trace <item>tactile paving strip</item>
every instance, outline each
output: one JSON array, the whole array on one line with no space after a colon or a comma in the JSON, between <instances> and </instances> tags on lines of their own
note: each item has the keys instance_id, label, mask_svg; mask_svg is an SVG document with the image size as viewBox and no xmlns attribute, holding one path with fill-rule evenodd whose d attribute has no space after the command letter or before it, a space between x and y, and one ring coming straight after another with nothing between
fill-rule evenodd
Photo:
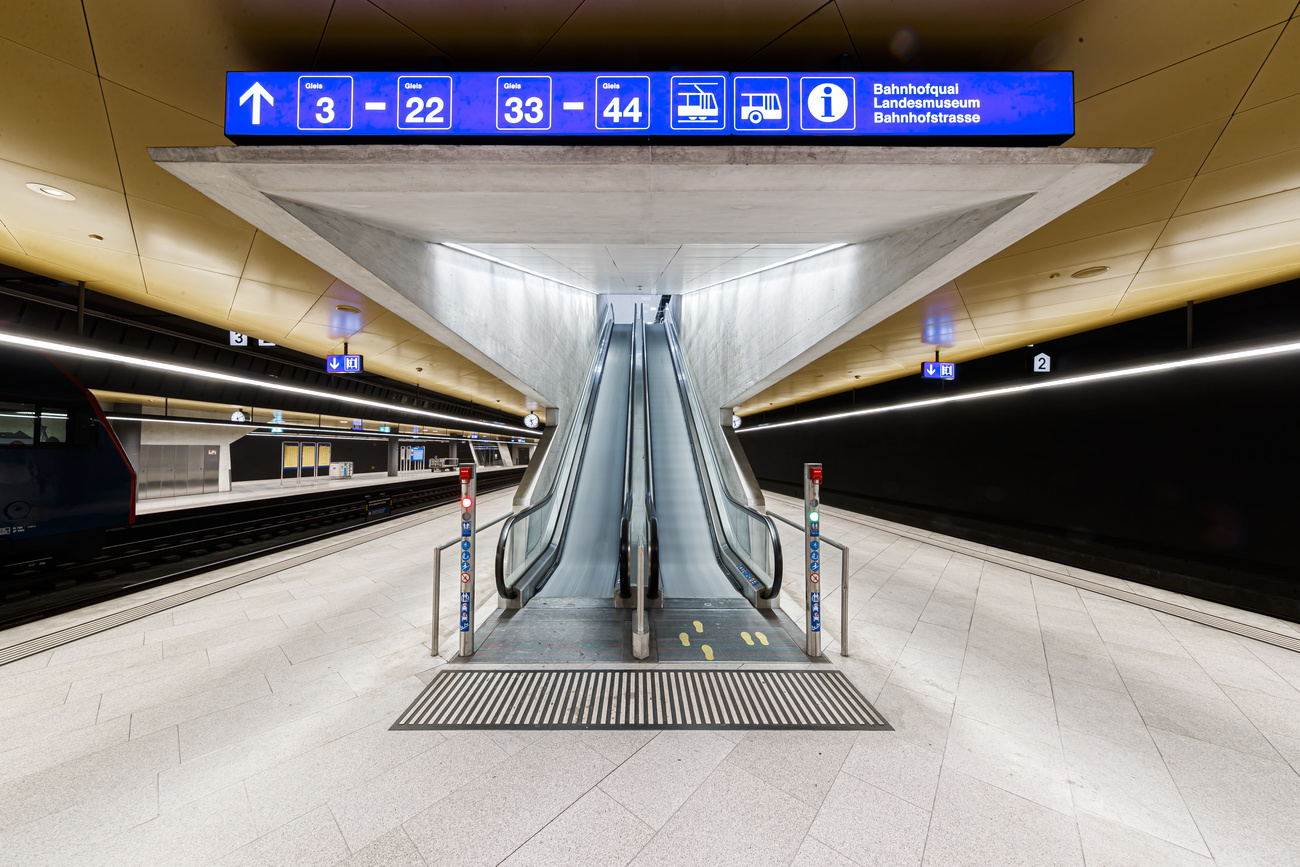
<instances>
[{"instance_id":1,"label":"tactile paving strip","mask_svg":"<svg viewBox=\"0 0 1300 867\"><path fill-rule=\"evenodd\" d=\"M391 730L491 729L665 729L893 730L889 724L839 670L638 670L446 669L439 671L418 698L399 717Z\"/></svg>"}]
</instances>

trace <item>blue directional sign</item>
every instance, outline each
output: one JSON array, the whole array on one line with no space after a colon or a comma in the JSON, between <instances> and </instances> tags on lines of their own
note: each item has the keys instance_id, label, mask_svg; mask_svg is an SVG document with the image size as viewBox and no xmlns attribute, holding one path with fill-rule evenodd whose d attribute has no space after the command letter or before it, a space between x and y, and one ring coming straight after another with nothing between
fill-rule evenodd
<instances>
[{"instance_id":1,"label":"blue directional sign","mask_svg":"<svg viewBox=\"0 0 1300 867\"><path fill-rule=\"evenodd\" d=\"M346 137L355 138L530 137L766 136L771 137L844 136L934 139L1027 138L1043 144L1063 141L1074 132L1072 72L736 73L706 71L553 73L227 72L226 134L237 141L259 138Z\"/></svg>"},{"instance_id":2,"label":"blue directional sign","mask_svg":"<svg viewBox=\"0 0 1300 867\"><path fill-rule=\"evenodd\" d=\"M925 362L922 366L922 372L923 378L932 379L955 380L955 363L951 362Z\"/></svg>"},{"instance_id":3,"label":"blue directional sign","mask_svg":"<svg viewBox=\"0 0 1300 867\"><path fill-rule=\"evenodd\" d=\"M345 355L327 355L326 360L326 370L331 373L342 374L363 373L363 356L355 354L347 354Z\"/></svg>"}]
</instances>

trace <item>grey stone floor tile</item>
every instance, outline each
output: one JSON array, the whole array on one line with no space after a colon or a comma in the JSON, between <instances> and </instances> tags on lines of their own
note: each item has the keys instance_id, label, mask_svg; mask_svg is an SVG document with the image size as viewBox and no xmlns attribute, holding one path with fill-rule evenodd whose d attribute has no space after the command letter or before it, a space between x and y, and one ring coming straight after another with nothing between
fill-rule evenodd
<instances>
[{"instance_id":1,"label":"grey stone floor tile","mask_svg":"<svg viewBox=\"0 0 1300 867\"><path fill-rule=\"evenodd\" d=\"M816 732L798 731L755 731L747 734L726 757L727 761L751 774L774 788L815 808L820 806L858 737L858 733L827 731Z\"/></svg>"},{"instance_id":2,"label":"grey stone floor tile","mask_svg":"<svg viewBox=\"0 0 1300 867\"><path fill-rule=\"evenodd\" d=\"M94 726L99 716L100 696L94 695L39 709L0 722L0 761L4 760L5 753L33 741L59 737L71 732Z\"/></svg>"},{"instance_id":3,"label":"grey stone floor tile","mask_svg":"<svg viewBox=\"0 0 1300 867\"><path fill-rule=\"evenodd\" d=\"M329 806L350 849L356 851L368 845L508 758L483 732L458 733L431 748L375 777L346 789L329 801Z\"/></svg>"},{"instance_id":4,"label":"grey stone floor tile","mask_svg":"<svg viewBox=\"0 0 1300 867\"><path fill-rule=\"evenodd\" d=\"M255 824L259 832L265 832L289 821L445 741L441 733L424 731L395 733L388 731L389 721L385 720L329 742L246 779L245 784Z\"/></svg>"},{"instance_id":5,"label":"grey stone floor tile","mask_svg":"<svg viewBox=\"0 0 1300 867\"><path fill-rule=\"evenodd\" d=\"M1041 630L1045 638L1049 636L1085 636L1093 639L1100 644L1101 638L1094 625L1091 615L1083 608L1066 608L1050 605L1040 604L1037 608L1038 619Z\"/></svg>"},{"instance_id":6,"label":"grey stone floor tile","mask_svg":"<svg viewBox=\"0 0 1300 867\"><path fill-rule=\"evenodd\" d=\"M56 684L41 690L15 695L5 694L0 704L0 721L4 721L36 712L42 710L59 706L65 703L70 684ZM8 746L0 740L0 752ZM0 691L3 691L4 681L0 680Z\"/></svg>"},{"instance_id":7,"label":"grey stone floor tile","mask_svg":"<svg viewBox=\"0 0 1300 867\"><path fill-rule=\"evenodd\" d=\"M968 629L971 619L974 600L959 599L936 590L928 601L919 618L919 622L964 632Z\"/></svg>"},{"instance_id":8,"label":"grey stone floor tile","mask_svg":"<svg viewBox=\"0 0 1300 867\"><path fill-rule=\"evenodd\" d=\"M1060 744L1055 704L1052 697L1025 690L1015 685L996 683L971 674L965 674L961 679L955 702L955 713L990 724L1014 733L1050 744Z\"/></svg>"},{"instance_id":9,"label":"grey stone floor tile","mask_svg":"<svg viewBox=\"0 0 1300 867\"><path fill-rule=\"evenodd\" d=\"M429 864L494 865L501 861L582 796L614 767L570 732L552 732L405 823L406 832Z\"/></svg>"},{"instance_id":10,"label":"grey stone floor tile","mask_svg":"<svg viewBox=\"0 0 1300 867\"><path fill-rule=\"evenodd\" d=\"M91 727L75 731L53 741L43 739L31 741L0 755L0 785L70 762L85 756L98 753L129 740L129 717L120 717Z\"/></svg>"},{"instance_id":11,"label":"grey stone floor tile","mask_svg":"<svg viewBox=\"0 0 1300 867\"><path fill-rule=\"evenodd\" d=\"M594 788L549 823L502 862L503 867L564 867L575 863L593 867L621 867L629 862L654 835L654 831L598 788Z\"/></svg>"},{"instance_id":12,"label":"grey stone floor tile","mask_svg":"<svg viewBox=\"0 0 1300 867\"><path fill-rule=\"evenodd\" d=\"M257 835L250 818L243 785L235 785L194 802L175 812L161 815L97 845L92 856L82 864L109 867L154 867L165 864L169 867L188 867L207 864L255 839Z\"/></svg>"},{"instance_id":13,"label":"grey stone floor tile","mask_svg":"<svg viewBox=\"0 0 1300 867\"><path fill-rule=\"evenodd\" d=\"M954 628L926 622L922 620L916 624L907 645L908 649L915 649L960 660L965 655L968 633L965 628Z\"/></svg>"},{"instance_id":14,"label":"grey stone floor tile","mask_svg":"<svg viewBox=\"0 0 1300 867\"><path fill-rule=\"evenodd\" d=\"M839 853L810 835L804 838L790 867L859 867L857 863Z\"/></svg>"},{"instance_id":15,"label":"grey stone floor tile","mask_svg":"<svg viewBox=\"0 0 1300 867\"><path fill-rule=\"evenodd\" d=\"M1148 749L1152 744L1145 722L1127 691L1101 688L1062 677L1054 677L1055 709L1060 728L1090 734L1116 743Z\"/></svg>"},{"instance_id":16,"label":"grey stone floor tile","mask_svg":"<svg viewBox=\"0 0 1300 867\"><path fill-rule=\"evenodd\" d=\"M663 731L600 782L600 788L653 829L659 829L692 794L737 745L711 732L679 731Z\"/></svg>"},{"instance_id":17,"label":"grey stone floor tile","mask_svg":"<svg viewBox=\"0 0 1300 867\"><path fill-rule=\"evenodd\" d=\"M1067 584L1037 576L1032 576L1031 581L1034 597L1040 609L1047 606L1077 611L1086 611L1085 607L1076 588Z\"/></svg>"},{"instance_id":18,"label":"grey stone floor tile","mask_svg":"<svg viewBox=\"0 0 1300 867\"><path fill-rule=\"evenodd\" d=\"M275 728L353 698L356 696L339 675L331 674L312 682L281 685L276 692L179 724L182 761L187 761L245 739L255 733Z\"/></svg>"},{"instance_id":19,"label":"grey stone floor tile","mask_svg":"<svg viewBox=\"0 0 1300 867\"><path fill-rule=\"evenodd\" d=\"M270 695L271 689L264 675L259 671L213 684L211 688L177 700L155 705L133 712L131 716L131 734L133 738L186 722L223 710L227 707Z\"/></svg>"},{"instance_id":20,"label":"grey stone floor tile","mask_svg":"<svg viewBox=\"0 0 1300 867\"><path fill-rule=\"evenodd\" d=\"M161 771L158 775L160 809L166 812L226 788L329 742L334 739L318 715L311 715L269 730L257 732L222 748Z\"/></svg>"},{"instance_id":21,"label":"grey stone floor tile","mask_svg":"<svg viewBox=\"0 0 1300 867\"><path fill-rule=\"evenodd\" d=\"M646 745L659 732L652 730L593 730L580 733L582 742L599 753L613 764L620 765Z\"/></svg>"},{"instance_id":22,"label":"grey stone floor tile","mask_svg":"<svg viewBox=\"0 0 1300 867\"><path fill-rule=\"evenodd\" d=\"M1300 738L1300 700L1278 696L1230 686L1224 686L1224 693L1260 731L1267 735L1278 734L1293 738Z\"/></svg>"},{"instance_id":23,"label":"grey stone floor tile","mask_svg":"<svg viewBox=\"0 0 1300 867\"><path fill-rule=\"evenodd\" d=\"M920 864L931 813L893 796L849 774L842 774L837 779L810 828L809 835L844 856L859 864L883 867L901 867Z\"/></svg>"},{"instance_id":24,"label":"grey stone floor tile","mask_svg":"<svg viewBox=\"0 0 1300 867\"><path fill-rule=\"evenodd\" d=\"M842 771L927 811L932 807L943 758L942 753L919 746L893 732L861 732L841 767Z\"/></svg>"},{"instance_id":25,"label":"grey stone floor tile","mask_svg":"<svg viewBox=\"0 0 1300 867\"><path fill-rule=\"evenodd\" d=\"M1073 810L1066 769L1061 747L1015 734L956 714L953 719L944 760L944 767L966 774L1026 799L1066 814Z\"/></svg>"},{"instance_id":26,"label":"grey stone floor tile","mask_svg":"<svg viewBox=\"0 0 1300 867\"><path fill-rule=\"evenodd\" d=\"M104 840L157 817L156 787L146 784L121 786L92 798L43 815L32 817L35 811L28 809L23 817L31 820L0 833L0 862L17 866L85 864L93 860L95 852Z\"/></svg>"},{"instance_id":27,"label":"grey stone floor tile","mask_svg":"<svg viewBox=\"0 0 1300 867\"><path fill-rule=\"evenodd\" d=\"M1189 652L1205 671L1220 687L1235 687L1287 699L1300 701L1300 692L1271 668L1252 655L1227 654L1190 647Z\"/></svg>"},{"instance_id":28,"label":"grey stone floor tile","mask_svg":"<svg viewBox=\"0 0 1300 867\"><path fill-rule=\"evenodd\" d=\"M904 648L890 674L888 684L939 699L950 700L956 696L962 669L962 660L914 649L909 646Z\"/></svg>"},{"instance_id":29,"label":"grey stone floor tile","mask_svg":"<svg viewBox=\"0 0 1300 867\"><path fill-rule=\"evenodd\" d=\"M931 751L942 752L945 748L952 719L954 702L950 700L938 699L887 684L881 691L874 704L895 729L898 736Z\"/></svg>"},{"instance_id":30,"label":"grey stone floor tile","mask_svg":"<svg viewBox=\"0 0 1300 867\"><path fill-rule=\"evenodd\" d=\"M1081 867L1084 862L1074 816L1060 813L963 774L946 769L940 781L925 851L924 864L936 867Z\"/></svg>"},{"instance_id":31,"label":"grey stone floor tile","mask_svg":"<svg viewBox=\"0 0 1300 867\"><path fill-rule=\"evenodd\" d=\"M1161 839L1138 831L1129 826L1094 815L1084 810L1078 810L1076 816L1086 864L1090 867L1199 867L1212 867L1214 861L1208 856L1192 852Z\"/></svg>"},{"instance_id":32,"label":"grey stone floor tile","mask_svg":"<svg viewBox=\"0 0 1300 867\"><path fill-rule=\"evenodd\" d=\"M1288 865L1296 863L1296 853L1300 851L1300 776L1287 764L1251 756L1216 745L1158 730L1152 733L1173 778L1215 860L1227 864L1255 864Z\"/></svg>"},{"instance_id":33,"label":"grey stone floor tile","mask_svg":"<svg viewBox=\"0 0 1300 867\"><path fill-rule=\"evenodd\" d=\"M376 722L387 719L391 722L420 695L427 683L417 676L411 676L365 692L359 692L355 697L323 709L317 715L333 737L340 737Z\"/></svg>"},{"instance_id":34,"label":"grey stone floor tile","mask_svg":"<svg viewBox=\"0 0 1300 867\"><path fill-rule=\"evenodd\" d=\"M1243 639L1243 645L1257 658L1264 662L1274 671L1294 687L1300 690L1300 654L1286 649L1267 644L1262 642Z\"/></svg>"},{"instance_id":35,"label":"grey stone floor tile","mask_svg":"<svg viewBox=\"0 0 1300 867\"><path fill-rule=\"evenodd\" d=\"M130 686L147 684L164 680L176 675L186 675L210 665L206 650L197 650L177 657L164 658L151 662L137 665L101 676L73 680L68 695L68 701L87 696L104 694Z\"/></svg>"},{"instance_id":36,"label":"grey stone floor tile","mask_svg":"<svg viewBox=\"0 0 1300 867\"><path fill-rule=\"evenodd\" d=\"M1222 691L1196 661L1181 651L1177 655L1149 651L1127 645L1108 643L1107 649L1117 669L1127 684L1138 681L1155 684L1176 684L1179 691L1195 693L1216 698L1222 696Z\"/></svg>"},{"instance_id":37,"label":"grey stone floor tile","mask_svg":"<svg viewBox=\"0 0 1300 867\"><path fill-rule=\"evenodd\" d=\"M162 660L162 647L157 645L142 645L62 665L50 665L48 656L42 655L33 658L44 663L38 666L23 667L28 660L21 660L0 667L0 671L7 675L2 682L6 697L17 696L58 686L68 689L68 698L82 697L86 695L102 693L103 689L77 689L74 693L70 685L77 681L93 683L98 678L109 677L138 666Z\"/></svg>"},{"instance_id":38,"label":"grey stone floor tile","mask_svg":"<svg viewBox=\"0 0 1300 867\"><path fill-rule=\"evenodd\" d=\"M301 817L263 835L216 861L216 867L329 867L350 854L348 847L328 808L320 807Z\"/></svg>"},{"instance_id":39,"label":"grey stone floor tile","mask_svg":"<svg viewBox=\"0 0 1300 867\"><path fill-rule=\"evenodd\" d=\"M847 657L838 657L835 661L836 666L867 699L874 702L888 681L891 672L890 668L859 660L851 655ZM850 645L850 654L855 649Z\"/></svg>"},{"instance_id":40,"label":"grey stone floor tile","mask_svg":"<svg viewBox=\"0 0 1300 867\"><path fill-rule=\"evenodd\" d=\"M1073 682L1116 691L1127 691L1123 679L1110 659L1105 647L1099 639L1085 651L1076 645L1066 646L1055 642L1045 634L1045 649L1048 662L1048 670L1053 683L1059 679L1067 679Z\"/></svg>"},{"instance_id":41,"label":"grey stone floor tile","mask_svg":"<svg viewBox=\"0 0 1300 867\"><path fill-rule=\"evenodd\" d=\"M55 649L50 660L51 665L58 666L128 649L141 646L145 643L141 632L108 634L102 633L88 637L88 639L61 646Z\"/></svg>"},{"instance_id":42,"label":"grey stone floor tile","mask_svg":"<svg viewBox=\"0 0 1300 867\"><path fill-rule=\"evenodd\" d=\"M402 828L397 828L349 857L339 862L335 867L428 867L418 850Z\"/></svg>"},{"instance_id":43,"label":"grey stone floor tile","mask_svg":"<svg viewBox=\"0 0 1300 867\"><path fill-rule=\"evenodd\" d=\"M636 865L672 865L678 867L694 865L742 864L752 867L767 865L788 865L794 857L816 814L815 809L786 796L729 762L724 760L631 862Z\"/></svg>"},{"instance_id":44,"label":"grey stone floor tile","mask_svg":"<svg viewBox=\"0 0 1300 867\"><path fill-rule=\"evenodd\" d=\"M1160 683L1128 680L1129 691L1148 728L1169 731L1268 759L1280 758L1263 735L1225 694L1205 695L1185 691Z\"/></svg>"},{"instance_id":45,"label":"grey stone floor tile","mask_svg":"<svg viewBox=\"0 0 1300 867\"><path fill-rule=\"evenodd\" d=\"M1062 736L1072 795L1076 807L1178 845L1185 849L1209 856L1199 832L1154 743L1143 745L1124 745L1082 733L1066 730Z\"/></svg>"}]
</instances>

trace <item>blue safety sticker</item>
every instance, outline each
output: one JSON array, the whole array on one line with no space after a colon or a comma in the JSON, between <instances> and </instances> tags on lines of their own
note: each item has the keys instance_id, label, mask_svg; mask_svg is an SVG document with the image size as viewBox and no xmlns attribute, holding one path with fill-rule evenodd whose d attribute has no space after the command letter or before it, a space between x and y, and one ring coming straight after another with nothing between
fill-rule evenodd
<instances>
[{"instance_id":1,"label":"blue safety sticker","mask_svg":"<svg viewBox=\"0 0 1300 867\"><path fill-rule=\"evenodd\" d=\"M460 606L460 632L466 632L469 630L470 606L470 600L471 594L468 592L462 592Z\"/></svg>"},{"instance_id":2,"label":"blue safety sticker","mask_svg":"<svg viewBox=\"0 0 1300 867\"><path fill-rule=\"evenodd\" d=\"M818 523L811 523L809 526L809 532L811 537L815 538L819 536L819 527Z\"/></svg>"},{"instance_id":3,"label":"blue safety sticker","mask_svg":"<svg viewBox=\"0 0 1300 867\"><path fill-rule=\"evenodd\" d=\"M462 562L469 561L471 557L471 553L467 550L463 550L461 556Z\"/></svg>"},{"instance_id":4,"label":"blue safety sticker","mask_svg":"<svg viewBox=\"0 0 1300 867\"><path fill-rule=\"evenodd\" d=\"M816 562L819 558L819 552L815 549L813 549L810 554L810 559Z\"/></svg>"},{"instance_id":5,"label":"blue safety sticker","mask_svg":"<svg viewBox=\"0 0 1300 867\"><path fill-rule=\"evenodd\" d=\"M819 541L814 540L810 542L810 549L814 551L819 550Z\"/></svg>"},{"instance_id":6,"label":"blue safety sticker","mask_svg":"<svg viewBox=\"0 0 1300 867\"><path fill-rule=\"evenodd\" d=\"M462 550L468 550L471 546L471 542L468 540L463 540L461 543Z\"/></svg>"},{"instance_id":7,"label":"blue safety sticker","mask_svg":"<svg viewBox=\"0 0 1300 867\"><path fill-rule=\"evenodd\" d=\"M811 627L812 631L819 632L821 623L820 598L820 593L814 590L810 595Z\"/></svg>"},{"instance_id":8,"label":"blue safety sticker","mask_svg":"<svg viewBox=\"0 0 1300 867\"><path fill-rule=\"evenodd\" d=\"M470 521L462 521L461 531L462 537L471 536L472 525Z\"/></svg>"},{"instance_id":9,"label":"blue safety sticker","mask_svg":"<svg viewBox=\"0 0 1300 867\"><path fill-rule=\"evenodd\" d=\"M810 571L815 572L819 572L820 564L815 561L810 563Z\"/></svg>"}]
</instances>

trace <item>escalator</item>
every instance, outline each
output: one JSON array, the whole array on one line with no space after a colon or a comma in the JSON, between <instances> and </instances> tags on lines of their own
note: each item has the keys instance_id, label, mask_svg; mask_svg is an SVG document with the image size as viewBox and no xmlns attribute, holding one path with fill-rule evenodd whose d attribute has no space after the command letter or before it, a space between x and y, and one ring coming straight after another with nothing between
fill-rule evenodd
<instances>
[{"instance_id":1,"label":"escalator","mask_svg":"<svg viewBox=\"0 0 1300 867\"><path fill-rule=\"evenodd\" d=\"M485 663L613 662L630 660L628 644L633 582L644 580L660 660L689 662L718 660L792 662L805 659L788 634L792 625L776 613L782 572L780 545L772 520L727 491L728 454L722 455L694 391L671 323L644 324L638 309L633 325L616 325L608 315L582 397L562 448L554 456L554 475L546 492L505 522L496 552L497 588L505 609L492 623L471 661ZM634 567L631 551L644 544L646 572Z\"/></svg>"}]
</instances>

